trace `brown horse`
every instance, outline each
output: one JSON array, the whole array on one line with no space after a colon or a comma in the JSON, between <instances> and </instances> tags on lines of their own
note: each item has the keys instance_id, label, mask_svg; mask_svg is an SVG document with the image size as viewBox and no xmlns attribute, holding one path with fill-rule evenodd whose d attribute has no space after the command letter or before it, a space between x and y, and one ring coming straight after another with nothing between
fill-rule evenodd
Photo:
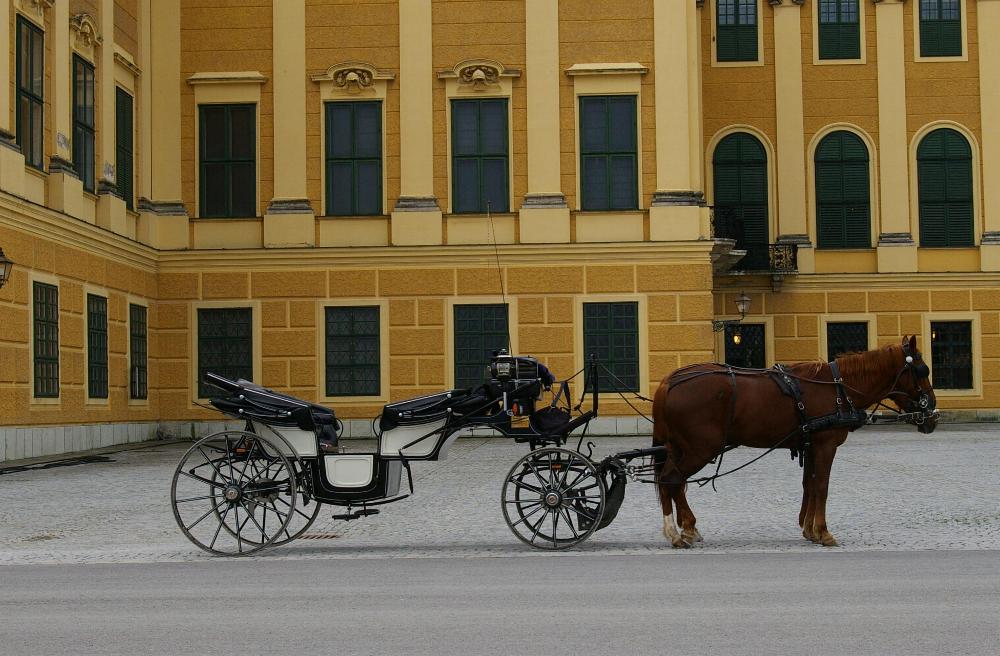
<instances>
[{"instance_id":1,"label":"brown horse","mask_svg":"<svg viewBox=\"0 0 1000 656\"><path fill-rule=\"evenodd\" d=\"M774 370L739 369L716 363L697 364L678 369L662 381L653 399L653 445L667 446L666 455L653 462L664 519L664 534L675 547L687 547L702 539L685 496L685 482L723 451L734 446L795 448L804 452L803 497L798 521L805 538L825 546L837 546L837 541L828 529L825 511L831 467L838 447L860 422L814 421L816 428L804 434L798 431L805 417L811 420L820 417L843 419L850 413L864 421L862 410L885 400L892 401L923 434L933 432L937 422L936 400L929 379L929 368L923 362L914 337L904 338L901 344L870 351L844 355L831 363L809 362L790 365L784 369L800 388L803 412L798 411L796 401L777 385ZM839 369L840 383L834 377ZM676 525L672 506L676 506Z\"/></svg>"}]
</instances>

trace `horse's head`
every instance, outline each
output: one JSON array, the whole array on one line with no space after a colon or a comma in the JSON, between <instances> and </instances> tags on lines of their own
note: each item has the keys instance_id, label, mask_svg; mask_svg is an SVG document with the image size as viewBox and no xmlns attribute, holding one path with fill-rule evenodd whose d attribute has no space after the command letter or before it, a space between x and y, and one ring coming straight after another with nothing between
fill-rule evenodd
<instances>
[{"instance_id":1,"label":"horse's head","mask_svg":"<svg viewBox=\"0 0 1000 656\"><path fill-rule=\"evenodd\" d=\"M936 427L939 416L936 406L936 398L930 380L930 370L917 347L915 336L903 337L901 351L902 361L892 389L888 397L905 413L910 417L909 423L915 424L921 433L930 434Z\"/></svg>"}]
</instances>

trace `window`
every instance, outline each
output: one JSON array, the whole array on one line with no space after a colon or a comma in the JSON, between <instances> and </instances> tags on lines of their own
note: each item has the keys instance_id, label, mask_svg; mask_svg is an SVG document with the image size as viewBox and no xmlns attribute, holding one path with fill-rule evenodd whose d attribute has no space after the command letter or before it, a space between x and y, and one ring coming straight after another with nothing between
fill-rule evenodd
<instances>
[{"instance_id":1,"label":"window","mask_svg":"<svg viewBox=\"0 0 1000 656\"><path fill-rule=\"evenodd\" d=\"M967 247L973 245L973 204L972 153L969 143L961 133L949 128L941 128L933 131L922 139L917 151L920 245L928 247Z\"/></svg>"},{"instance_id":2,"label":"window","mask_svg":"<svg viewBox=\"0 0 1000 656\"><path fill-rule=\"evenodd\" d=\"M366 307L326 307L326 396L376 396L380 394L380 341L379 306Z\"/></svg>"},{"instance_id":3,"label":"window","mask_svg":"<svg viewBox=\"0 0 1000 656\"><path fill-rule=\"evenodd\" d=\"M720 62L758 61L757 4L757 0L717 0L716 41L716 58Z\"/></svg>"},{"instance_id":4,"label":"window","mask_svg":"<svg viewBox=\"0 0 1000 656\"><path fill-rule=\"evenodd\" d=\"M961 14L960 0L920 0L920 57L937 57L962 56L963 52Z\"/></svg>"},{"instance_id":5,"label":"window","mask_svg":"<svg viewBox=\"0 0 1000 656\"><path fill-rule=\"evenodd\" d=\"M818 30L819 60L851 60L860 59L861 55L860 45L859 0L819 0Z\"/></svg>"},{"instance_id":6,"label":"window","mask_svg":"<svg viewBox=\"0 0 1000 656\"><path fill-rule=\"evenodd\" d=\"M972 354L972 332L971 321L949 321L947 322L931 322L931 370L933 387L940 389L973 389Z\"/></svg>"},{"instance_id":7,"label":"window","mask_svg":"<svg viewBox=\"0 0 1000 656\"><path fill-rule=\"evenodd\" d=\"M751 134L739 132L724 137L716 147L713 156L714 198L714 217L716 236L736 239L736 248L744 249L748 252L737 266L745 270L766 270L769 266L768 240L769 236L767 164L766 152L758 139Z\"/></svg>"},{"instance_id":8,"label":"window","mask_svg":"<svg viewBox=\"0 0 1000 656\"><path fill-rule=\"evenodd\" d=\"M33 286L34 326L34 397L39 398L57 398L59 394L59 324L58 287L36 281Z\"/></svg>"},{"instance_id":9,"label":"window","mask_svg":"<svg viewBox=\"0 0 1000 656\"><path fill-rule=\"evenodd\" d=\"M736 325L727 325L724 332L725 344L725 358L726 364L738 367L761 369L766 367L765 324L753 324L743 323Z\"/></svg>"},{"instance_id":10,"label":"window","mask_svg":"<svg viewBox=\"0 0 1000 656\"><path fill-rule=\"evenodd\" d=\"M108 336L107 313L107 298L87 293L87 337L88 397L98 399L108 399Z\"/></svg>"},{"instance_id":11,"label":"window","mask_svg":"<svg viewBox=\"0 0 1000 656\"><path fill-rule=\"evenodd\" d=\"M455 388L473 387L483 382L486 378L485 371L494 352L500 349L509 349L508 315L507 306L503 304L479 304L475 305L454 305L454 334Z\"/></svg>"},{"instance_id":12,"label":"window","mask_svg":"<svg viewBox=\"0 0 1000 656\"><path fill-rule=\"evenodd\" d=\"M252 319L252 308L213 308L215 309L198 309L198 386L200 398L206 398L217 392L215 388L205 384L203 381L205 373L212 372L233 380L242 379L253 380Z\"/></svg>"},{"instance_id":13,"label":"window","mask_svg":"<svg viewBox=\"0 0 1000 656\"><path fill-rule=\"evenodd\" d=\"M628 391L639 392L638 306L637 302L618 302L614 303L584 303L584 353L586 360L592 356L612 374L602 371L600 385L601 390Z\"/></svg>"},{"instance_id":14,"label":"window","mask_svg":"<svg viewBox=\"0 0 1000 656\"><path fill-rule=\"evenodd\" d=\"M452 132L452 178L453 212L483 213L487 211L509 212L508 116L507 99L484 99L480 100L451 100Z\"/></svg>"},{"instance_id":15,"label":"window","mask_svg":"<svg viewBox=\"0 0 1000 656\"><path fill-rule=\"evenodd\" d=\"M585 210L625 210L638 208L637 135L636 96L586 96L580 98L581 191L582 197L581 207Z\"/></svg>"},{"instance_id":16,"label":"window","mask_svg":"<svg viewBox=\"0 0 1000 656\"><path fill-rule=\"evenodd\" d=\"M371 101L367 102L330 102L325 104L326 118L326 200L327 214L339 216L382 214L382 135L381 102Z\"/></svg>"},{"instance_id":17,"label":"window","mask_svg":"<svg viewBox=\"0 0 1000 656\"><path fill-rule=\"evenodd\" d=\"M868 337L868 322L829 322L827 326L827 360L832 361L843 354L867 351L869 346Z\"/></svg>"},{"instance_id":18,"label":"window","mask_svg":"<svg viewBox=\"0 0 1000 656\"><path fill-rule=\"evenodd\" d=\"M16 40L17 65L16 78L17 89L16 98L16 134L17 142L25 158L25 163L39 169L43 169L44 87L45 80L44 61L44 35L42 31L26 19L18 16Z\"/></svg>"},{"instance_id":19,"label":"window","mask_svg":"<svg viewBox=\"0 0 1000 656\"><path fill-rule=\"evenodd\" d=\"M255 105L248 104L235 105L203 105L199 106L200 128L200 212L202 217L256 217L256 118Z\"/></svg>"},{"instance_id":20,"label":"window","mask_svg":"<svg viewBox=\"0 0 1000 656\"><path fill-rule=\"evenodd\" d=\"M147 325L147 307L130 303L129 309L130 327L130 370L129 374L130 398L134 400L148 399L148 379L147 358L148 348Z\"/></svg>"},{"instance_id":21,"label":"window","mask_svg":"<svg viewBox=\"0 0 1000 656\"><path fill-rule=\"evenodd\" d=\"M837 131L825 136L816 149L815 158L816 209L817 225L817 248L867 248L871 247L869 164L868 150L862 140L855 134L845 131Z\"/></svg>"},{"instance_id":22,"label":"window","mask_svg":"<svg viewBox=\"0 0 1000 656\"><path fill-rule=\"evenodd\" d=\"M95 189L95 121L94 98L94 66L74 54L73 61L73 165L83 184L84 189L93 193Z\"/></svg>"},{"instance_id":23,"label":"window","mask_svg":"<svg viewBox=\"0 0 1000 656\"><path fill-rule=\"evenodd\" d=\"M130 210L134 209L133 198L134 167L133 163L134 151L133 97L121 88L116 88L116 182L118 193L125 202L126 208Z\"/></svg>"}]
</instances>

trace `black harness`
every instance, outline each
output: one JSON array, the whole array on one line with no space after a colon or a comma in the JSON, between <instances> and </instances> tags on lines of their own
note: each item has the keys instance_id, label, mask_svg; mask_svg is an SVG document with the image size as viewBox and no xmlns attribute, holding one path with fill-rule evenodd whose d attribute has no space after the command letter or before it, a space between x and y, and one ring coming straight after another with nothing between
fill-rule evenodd
<instances>
[{"instance_id":1,"label":"black harness","mask_svg":"<svg viewBox=\"0 0 1000 656\"><path fill-rule=\"evenodd\" d=\"M833 413L810 417L807 411L798 377L789 374L784 366L777 363L769 373L783 394L791 397L795 405L799 426L797 430L799 437L796 445L790 448L792 459L798 458L802 467L811 449L811 433L837 428L845 428L852 432L868 423L868 413L863 409L857 409L847 393L836 361L830 361L830 366L836 393L836 407Z\"/></svg>"}]
</instances>

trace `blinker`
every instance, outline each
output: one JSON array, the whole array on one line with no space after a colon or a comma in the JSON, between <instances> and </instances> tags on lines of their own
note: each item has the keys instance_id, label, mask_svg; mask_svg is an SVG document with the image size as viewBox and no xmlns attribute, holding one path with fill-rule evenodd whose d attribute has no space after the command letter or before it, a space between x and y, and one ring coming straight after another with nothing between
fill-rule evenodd
<instances>
[{"instance_id":1,"label":"blinker","mask_svg":"<svg viewBox=\"0 0 1000 656\"><path fill-rule=\"evenodd\" d=\"M908 355L907 355L905 359L906 363L908 364L912 364L914 360L912 356Z\"/></svg>"}]
</instances>

